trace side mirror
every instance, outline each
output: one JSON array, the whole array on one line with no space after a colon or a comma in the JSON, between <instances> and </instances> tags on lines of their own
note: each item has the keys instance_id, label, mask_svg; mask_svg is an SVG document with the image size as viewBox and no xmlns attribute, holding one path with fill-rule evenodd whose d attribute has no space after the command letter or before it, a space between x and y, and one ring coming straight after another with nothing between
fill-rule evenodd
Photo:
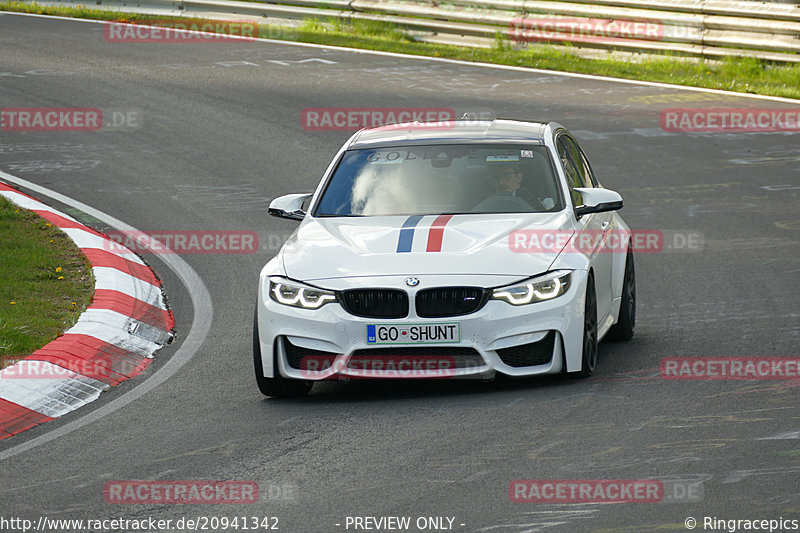
<instances>
[{"instance_id":1,"label":"side mirror","mask_svg":"<svg viewBox=\"0 0 800 533\"><path fill-rule=\"evenodd\" d=\"M294 220L303 220L306 214L303 210L303 205L306 200L311 197L313 193L303 193L301 194L291 194L279 197L272 200L268 208L268 213L272 216Z\"/></svg>"},{"instance_id":2,"label":"side mirror","mask_svg":"<svg viewBox=\"0 0 800 533\"><path fill-rule=\"evenodd\" d=\"M620 194L611 190L600 188L574 188L573 190L579 193L582 198L583 204L575 207L576 216L580 217L587 214L619 210L623 207L623 200Z\"/></svg>"}]
</instances>

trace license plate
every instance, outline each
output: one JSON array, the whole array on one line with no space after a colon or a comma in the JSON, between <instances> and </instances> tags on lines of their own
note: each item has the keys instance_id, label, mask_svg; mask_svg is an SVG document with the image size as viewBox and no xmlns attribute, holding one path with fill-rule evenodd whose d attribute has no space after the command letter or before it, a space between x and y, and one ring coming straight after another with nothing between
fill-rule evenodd
<instances>
[{"instance_id":1,"label":"license plate","mask_svg":"<svg viewBox=\"0 0 800 533\"><path fill-rule=\"evenodd\" d=\"M430 324L413 324L403 325L381 324L370 324L366 326L367 344L420 344L443 343L455 343L460 342L460 323L432 323Z\"/></svg>"}]
</instances>

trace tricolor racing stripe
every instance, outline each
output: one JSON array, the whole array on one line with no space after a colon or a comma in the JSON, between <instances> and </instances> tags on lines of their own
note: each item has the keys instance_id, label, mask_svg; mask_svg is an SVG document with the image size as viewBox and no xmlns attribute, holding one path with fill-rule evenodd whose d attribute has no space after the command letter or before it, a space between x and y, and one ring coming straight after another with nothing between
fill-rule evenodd
<instances>
[{"instance_id":1,"label":"tricolor racing stripe","mask_svg":"<svg viewBox=\"0 0 800 533\"><path fill-rule=\"evenodd\" d=\"M441 252L445 227L454 215L450 214L438 215L429 228L426 252ZM416 227L425 215L412 215L403 224L400 230L397 247L397 253L406 253L411 252L414 239L415 231Z\"/></svg>"}]
</instances>

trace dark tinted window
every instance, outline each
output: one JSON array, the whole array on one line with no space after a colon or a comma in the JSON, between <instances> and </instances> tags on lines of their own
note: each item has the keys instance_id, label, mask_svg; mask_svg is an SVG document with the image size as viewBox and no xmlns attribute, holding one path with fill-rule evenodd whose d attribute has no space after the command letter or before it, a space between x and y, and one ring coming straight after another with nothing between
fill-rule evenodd
<instances>
[{"instance_id":1,"label":"dark tinted window","mask_svg":"<svg viewBox=\"0 0 800 533\"><path fill-rule=\"evenodd\" d=\"M596 187L596 180L590 165L584 153L575 140L565 135L561 135L558 140L560 156L563 151L569 158L577 171L581 185L573 185L583 187Z\"/></svg>"},{"instance_id":2,"label":"dark tinted window","mask_svg":"<svg viewBox=\"0 0 800 533\"><path fill-rule=\"evenodd\" d=\"M567 138L562 135L557 142L557 147L559 158L565 173L573 202L575 206L582 204L582 199L579 193L572 189L584 186L584 178L581 172L583 169L575 164L573 158L570 153L569 144L566 143Z\"/></svg>"}]
</instances>

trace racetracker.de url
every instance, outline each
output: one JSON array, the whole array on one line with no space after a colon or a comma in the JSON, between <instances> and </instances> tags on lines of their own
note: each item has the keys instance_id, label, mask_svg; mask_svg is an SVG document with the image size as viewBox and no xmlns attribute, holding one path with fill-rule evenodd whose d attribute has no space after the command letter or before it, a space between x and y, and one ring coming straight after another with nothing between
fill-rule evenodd
<instances>
[{"instance_id":1,"label":"racetracker.de url","mask_svg":"<svg viewBox=\"0 0 800 533\"><path fill-rule=\"evenodd\" d=\"M241 515L230 517L205 516L185 517L177 519L157 519L152 517L137 519L114 518L110 519L55 519L42 516L35 520L13 517L0 516L0 532L32 532L52 533L64 531L86 531L90 532L121 531L169 533L199 532L206 531L212 532L243 531L279 531L279 518L270 516L253 516Z\"/></svg>"}]
</instances>

